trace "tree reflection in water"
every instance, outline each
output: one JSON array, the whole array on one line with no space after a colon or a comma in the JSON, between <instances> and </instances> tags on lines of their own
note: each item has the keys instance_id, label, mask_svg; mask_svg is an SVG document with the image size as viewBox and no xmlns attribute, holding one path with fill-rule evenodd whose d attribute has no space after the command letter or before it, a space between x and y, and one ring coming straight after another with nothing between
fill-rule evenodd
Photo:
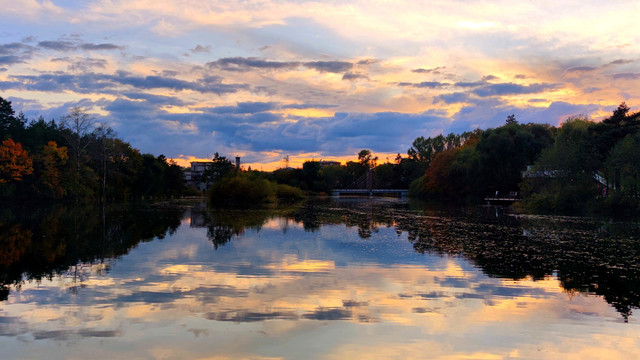
<instances>
[{"instance_id":1,"label":"tree reflection in water","mask_svg":"<svg viewBox=\"0 0 640 360\"><path fill-rule=\"evenodd\" d=\"M416 252L464 257L480 268L489 276L512 279L531 278L535 280L556 275L566 291L600 295L627 320L635 308L640 308L640 231L636 223L610 223L593 219L523 216L499 214L492 208L433 210L429 208L410 209L404 203L391 201L348 200L342 201L320 200L293 207L265 210L212 210L201 204L189 208L181 207L136 206L107 208L54 206L42 209L5 207L0 216L0 300L6 300L11 289L18 290L24 281L39 281L60 274L72 274L76 283L69 288L75 292L82 282L83 264L98 265L97 271L109 271L110 261L124 254L141 242L163 237L177 229L187 209L191 227L206 227L208 238L216 250L249 229L259 231L270 219L282 219L284 233L287 221L301 223L306 231L316 231L325 225L341 225L357 228L359 236L366 241L375 241L375 234L380 227L393 227L398 235L406 233Z\"/></svg>"},{"instance_id":2,"label":"tree reflection in water","mask_svg":"<svg viewBox=\"0 0 640 360\"><path fill-rule=\"evenodd\" d=\"M601 220L578 218L526 216L499 213L495 208L449 209L434 209L410 210L402 203L359 200L349 200L336 203L325 200L321 202L309 202L304 206L274 213L264 210L245 212L209 212L207 218L208 235L216 248L228 242L247 228L258 229L270 218L286 217L303 224L306 231L317 231L322 225L343 224L348 227L357 227L359 236L368 241L380 226L395 228L398 234L406 232L416 252L421 253L461 256L472 262L490 276L518 280L526 278L541 280L555 274L567 292L578 292L603 296L627 321L633 310L640 307L640 230L635 223L609 223Z\"/></svg>"},{"instance_id":3,"label":"tree reflection in water","mask_svg":"<svg viewBox=\"0 0 640 360\"><path fill-rule=\"evenodd\" d=\"M168 209L156 207L118 206L104 208L88 206L72 207L59 205L43 207L14 207L6 206L0 216L0 300L6 300L11 288L18 290L25 281L40 281L44 279L50 279L59 274L71 274L73 281L69 291L76 291L82 280L83 268L99 264L98 271L108 271L111 260L125 254L138 243L164 237L167 232L173 233L180 224L184 209Z\"/></svg>"}]
</instances>

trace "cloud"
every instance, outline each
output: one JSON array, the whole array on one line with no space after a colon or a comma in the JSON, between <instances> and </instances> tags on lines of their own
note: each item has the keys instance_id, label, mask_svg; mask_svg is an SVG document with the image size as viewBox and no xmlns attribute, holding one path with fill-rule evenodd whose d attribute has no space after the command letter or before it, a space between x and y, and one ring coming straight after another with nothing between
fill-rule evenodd
<instances>
[{"instance_id":1,"label":"cloud","mask_svg":"<svg viewBox=\"0 0 640 360\"><path fill-rule=\"evenodd\" d=\"M329 104L288 104L281 107L284 109L325 109L334 108L338 106L339 105Z\"/></svg>"},{"instance_id":2,"label":"cloud","mask_svg":"<svg viewBox=\"0 0 640 360\"><path fill-rule=\"evenodd\" d=\"M355 64L360 65L371 65L379 62L382 60L376 59L362 59L364 60L360 60Z\"/></svg>"},{"instance_id":3,"label":"cloud","mask_svg":"<svg viewBox=\"0 0 640 360\"><path fill-rule=\"evenodd\" d=\"M635 62L635 60L625 59L619 59L614 61L613 61L607 64L608 65L620 65L627 64Z\"/></svg>"},{"instance_id":4,"label":"cloud","mask_svg":"<svg viewBox=\"0 0 640 360\"><path fill-rule=\"evenodd\" d=\"M616 73L618 74L613 74L612 77L614 79L633 80L639 79L640 77L640 73Z\"/></svg>"},{"instance_id":5,"label":"cloud","mask_svg":"<svg viewBox=\"0 0 640 360\"><path fill-rule=\"evenodd\" d=\"M122 47L114 44L106 43L99 44L87 43L80 43L73 41L64 41L60 40L58 41L44 41L38 42L38 47L50 50L67 52L77 50L79 49L88 51L111 50L122 49Z\"/></svg>"},{"instance_id":6,"label":"cloud","mask_svg":"<svg viewBox=\"0 0 640 360\"><path fill-rule=\"evenodd\" d=\"M63 58L57 58L50 60L53 62L64 62L68 63L68 70L73 71L78 71L85 72L97 67L98 68L105 68L107 64L107 61L103 59L87 58L77 57L75 58L65 57Z\"/></svg>"},{"instance_id":7,"label":"cloud","mask_svg":"<svg viewBox=\"0 0 640 360\"><path fill-rule=\"evenodd\" d=\"M67 41L42 41L38 43L38 47L39 47L51 50L62 51L68 51L75 50L77 49L77 45L73 42Z\"/></svg>"},{"instance_id":8,"label":"cloud","mask_svg":"<svg viewBox=\"0 0 640 360\"><path fill-rule=\"evenodd\" d=\"M485 81L477 81L473 82L456 82L454 85L454 86L459 87L476 87L481 86L487 84L487 82Z\"/></svg>"},{"instance_id":9,"label":"cloud","mask_svg":"<svg viewBox=\"0 0 640 360\"><path fill-rule=\"evenodd\" d=\"M418 73L426 73L441 74L441 70L445 69L445 67L437 67L435 68L428 69L422 68L412 69L411 72Z\"/></svg>"},{"instance_id":10,"label":"cloud","mask_svg":"<svg viewBox=\"0 0 640 360\"><path fill-rule=\"evenodd\" d=\"M211 50L211 45L205 45L207 46L199 45L199 44L194 48L189 50L193 53L209 53Z\"/></svg>"},{"instance_id":11,"label":"cloud","mask_svg":"<svg viewBox=\"0 0 640 360\"><path fill-rule=\"evenodd\" d=\"M0 83L0 87L22 90L49 91L72 91L80 93L89 93L99 91L110 93L117 92L124 85L143 90L160 89L170 89L176 91L190 90L202 93L226 94L233 93L243 90L249 90L249 86L245 84L223 84L220 77L205 77L197 81L189 81L163 76L133 76L127 72L118 71L114 75L91 73L76 75L55 73L36 75L14 75L9 77L15 81Z\"/></svg>"},{"instance_id":12,"label":"cloud","mask_svg":"<svg viewBox=\"0 0 640 360\"><path fill-rule=\"evenodd\" d=\"M111 50L122 49L122 47L114 44L107 43L97 44L88 43L84 43L79 46L80 49L85 50L91 51L102 50Z\"/></svg>"},{"instance_id":13,"label":"cloud","mask_svg":"<svg viewBox=\"0 0 640 360\"><path fill-rule=\"evenodd\" d=\"M217 68L226 71L231 71L246 72L253 68L273 70L290 69L300 66L300 62L285 62L271 61L254 58L233 57L231 58L222 58L206 64L209 68Z\"/></svg>"},{"instance_id":14,"label":"cloud","mask_svg":"<svg viewBox=\"0 0 640 360\"><path fill-rule=\"evenodd\" d=\"M341 73L349 70L354 66L351 63L342 61L315 61L311 62L306 62L302 65L308 68L314 69L319 72Z\"/></svg>"},{"instance_id":15,"label":"cloud","mask_svg":"<svg viewBox=\"0 0 640 360\"><path fill-rule=\"evenodd\" d=\"M348 72L343 75L342 80L354 81L360 79L362 79L369 80L369 76L366 74L360 73L356 73Z\"/></svg>"},{"instance_id":16,"label":"cloud","mask_svg":"<svg viewBox=\"0 0 640 360\"><path fill-rule=\"evenodd\" d=\"M277 108L279 104L272 102L241 102L234 106L222 106L209 109L209 112L216 114L251 114L273 110Z\"/></svg>"},{"instance_id":17,"label":"cloud","mask_svg":"<svg viewBox=\"0 0 640 360\"><path fill-rule=\"evenodd\" d=\"M9 65L23 62L21 57L13 55L8 55L6 56L0 56L0 65Z\"/></svg>"},{"instance_id":18,"label":"cloud","mask_svg":"<svg viewBox=\"0 0 640 360\"><path fill-rule=\"evenodd\" d=\"M466 93L458 92L454 93L444 94L439 95L434 99L434 103L436 103L441 101L445 103L446 104L463 103L468 101L469 97L470 96Z\"/></svg>"},{"instance_id":19,"label":"cloud","mask_svg":"<svg viewBox=\"0 0 640 360\"><path fill-rule=\"evenodd\" d=\"M0 45L0 55L8 55L17 53L25 51L29 51L33 50L33 47L31 46L20 43L12 42L14 43L11 43Z\"/></svg>"},{"instance_id":20,"label":"cloud","mask_svg":"<svg viewBox=\"0 0 640 360\"><path fill-rule=\"evenodd\" d=\"M458 132L472 130L476 128L486 129L503 125L508 115L515 114L517 120L521 123L545 123L556 125L570 116L581 114L589 114L601 110L601 105L590 104L580 105L557 101L552 103L547 107L534 106L528 107L518 107L503 103L494 102L496 99L490 99L485 104L481 100L472 105L461 108L458 113L454 114L451 130Z\"/></svg>"},{"instance_id":21,"label":"cloud","mask_svg":"<svg viewBox=\"0 0 640 360\"><path fill-rule=\"evenodd\" d=\"M151 104L172 105L179 106L186 105L184 101L176 97L167 96L150 94L141 92L125 92L122 94L130 99L139 100L145 100Z\"/></svg>"},{"instance_id":22,"label":"cloud","mask_svg":"<svg viewBox=\"0 0 640 360\"><path fill-rule=\"evenodd\" d=\"M597 67L587 66L575 66L577 67L572 67L565 70L565 72L569 73L578 72L589 72L593 71L597 69Z\"/></svg>"},{"instance_id":23,"label":"cloud","mask_svg":"<svg viewBox=\"0 0 640 360\"><path fill-rule=\"evenodd\" d=\"M557 88L560 85L556 84L539 83L528 85L523 85L512 83L502 83L498 84L488 84L471 91L476 95L482 97L512 95L537 93Z\"/></svg>"},{"instance_id":24,"label":"cloud","mask_svg":"<svg viewBox=\"0 0 640 360\"><path fill-rule=\"evenodd\" d=\"M222 58L206 64L207 67L220 69L225 71L238 72L245 72L254 69L281 70L289 70L301 67L311 68L319 72L341 73L349 70L353 67L353 63L342 61L313 61L309 62L291 61L286 62L265 60L251 57L247 58L241 57L233 57L231 58Z\"/></svg>"},{"instance_id":25,"label":"cloud","mask_svg":"<svg viewBox=\"0 0 640 360\"><path fill-rule=\"evenodd\" d=\"M242 322L254 322L279 319L282 320L298 320L299 316L293 312L259 312L244 310L235 310L237 311L219 312L217 313L211 312L204 315L206 319L219 321Z\"/></svg>"},{"instance_id":26,"label":"cloud","mask_svg":"<svg viewBox=\"0 0 640 360\"><path fill-rule=\"evenodd\" d=\"M426 88L431 88L433 89L445 87L451 85L448 83L446 83L431 81L429 82L412 83L406 82L401 82L397 84L398 86L405 87Z\"/></svg>"}]
</instances>

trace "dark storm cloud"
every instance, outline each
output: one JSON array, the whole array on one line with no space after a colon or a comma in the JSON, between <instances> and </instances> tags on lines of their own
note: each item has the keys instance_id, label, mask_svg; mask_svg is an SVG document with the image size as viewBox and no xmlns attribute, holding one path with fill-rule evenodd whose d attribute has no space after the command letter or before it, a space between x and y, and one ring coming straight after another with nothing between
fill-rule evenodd
<instances>
[{"instance_id":1,"label":"dark storm cloud","mask_svg":"<svg viewBox=\"0 0 640 360\"><path fill-rule=\"evenodd\" d=\"M244 72L254 69L281 70L288 70L303 67L313 69L319 72L341 73L350 70L353 66L351 62L337 61L318 61L306 62L294 61L286 62L265 60L251 57L247 58L241 57L233 57L229 58L222 58L206 64L206 67L220 69L225 71Z\"/></svg>"},{"instance_id":2,"label":"dark storm cloud","mask_svg":"<svg viewBox=\"0 0 640 360\"><path fill-rule=\"evenodd\" d=\"M552 84L540 83L528 85L523 85L512 83L502 83L498 84L488 84L471 91L476 95L481 97L496 96L538 93L557 88L558 84Z\"/></svg>"},{"instance_id":3,"label":"dark storm cloud","mask_svg":"<svg viewBox=\"0 0 640 360\"><path fill-rule=\"evenodd\" d=\"M445 87L450 85L449 83L445 83L433 81L428 82L412 83L406 82L402 82L398 83L398 86L405 87L426 88L432 88L432 89Z\"/></svg>"},{"instance_id":4,"label":"dark storm cloud","mask_svg":"<svg viewBox=\"0 0 640 360\"><path fill-rule=\"evenodd\" d=\"M342 80L354 81L360 79L362 79L369 80L369 76L367 74L357 73L348 72L343 75Z\"/></svg>"}]
</instances>

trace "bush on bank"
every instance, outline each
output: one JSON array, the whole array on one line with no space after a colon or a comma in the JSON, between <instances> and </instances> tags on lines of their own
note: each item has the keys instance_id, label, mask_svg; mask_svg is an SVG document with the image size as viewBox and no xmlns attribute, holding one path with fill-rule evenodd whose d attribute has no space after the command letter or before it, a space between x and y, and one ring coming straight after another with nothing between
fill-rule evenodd
<instances>
[{"instance_id":1,"label":"bush on bank","mask_svg":"<svg viewBox=\"0 0 640 360\"><path fill-rule=\"evenodd\" d=\"M281 184L277 184L257 175L244 172L240 172L224 178L214 184L208 193L208 199L213 206L246 208L253 207L260 207L272 204L276 204L279 200L285 202L294 202L303 199L304 195L300 189L290 186Z\"/></svg>"}]
</instances>

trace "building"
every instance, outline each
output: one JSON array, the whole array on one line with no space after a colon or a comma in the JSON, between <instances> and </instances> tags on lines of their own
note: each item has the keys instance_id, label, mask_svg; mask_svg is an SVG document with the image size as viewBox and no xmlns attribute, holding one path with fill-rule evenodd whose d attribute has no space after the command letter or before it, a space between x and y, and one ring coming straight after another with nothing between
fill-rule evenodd
<instances>
[{"instance_id":1,"label":"building","mask_svg":"<svg viewBox=\"0 0 640 360\"><path fill-rule=\"evenodd\" d=\"M218 173L210 172L205 177L205 172L212 169L214 163L211 161L195 161L190 163L190 168L184 172L184 176L187 186L194 187L201 191L207 190L213 183L212 178L220 177ZM236 156L235 161L235 169L240 170L241 158ZM229 165L233 167L234 165Z\"/></svg>"},{"instance_id":2,"label":"building","mask_svg":"<svg viewBox=\"0 0 640 360\"><path fill-rule=\"evenodd\" d=\"M205 171L211 168L213 162L209 161L204 162L202 161L195 162L190 162L190 168L184 172L185 179L187 186L191 186L203 191L207 190L208 186L211 185L203 181Z\"/></svg>"},{"instance_id":3,"label":"building","mask_svg":"<svg viewBox=\"0 0 640 360\"><path fill-rule=\"evenodd\" d=\"M342 164L338 161L322 160L320 160L319 163L321 167L330 166L339 166Z\"/></svg>"}]
</instances>

